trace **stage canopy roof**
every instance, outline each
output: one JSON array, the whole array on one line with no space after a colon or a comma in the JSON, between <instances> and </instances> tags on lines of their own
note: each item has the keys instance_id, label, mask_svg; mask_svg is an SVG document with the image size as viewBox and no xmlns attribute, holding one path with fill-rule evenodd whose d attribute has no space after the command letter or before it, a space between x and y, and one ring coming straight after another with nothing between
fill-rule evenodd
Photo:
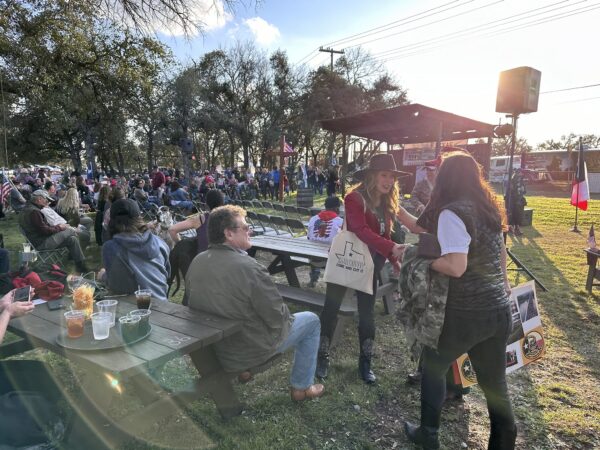
<instances>
[{"instance_id":1,"label":"stage canopy roof","mask_svg":"<svg viewBox=\"0 0 600 450\"><path fill-rule=\"evenodd\" d=\"M493 137L493 125L418 104L409 104L386 109L369 112L347 117L325 120L320 122L323 129L348 135L352 135L386 142L390 144L401 144L430 142L445 141L461 140L475 138Z\"/></svg>"}]
</instances>

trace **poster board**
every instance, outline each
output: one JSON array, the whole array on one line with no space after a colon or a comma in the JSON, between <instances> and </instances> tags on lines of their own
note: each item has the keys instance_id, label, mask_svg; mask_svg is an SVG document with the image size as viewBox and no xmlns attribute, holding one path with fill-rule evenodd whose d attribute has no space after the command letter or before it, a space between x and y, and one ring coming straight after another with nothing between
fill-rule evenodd
<instances>
[{"instance_id":1,"label":"poster board","mask_svg":"<svg viewBox=\"0 0 600 450\"><path fill-rule=\"evenodd\" d=\"M506 351L506 374L510 373L541 358L545 353L545 337L541 321L534 281L529 281L512 289L510 300L513 323L513 328L508 340ZM462 354L453 364L454 379L456 384L460 384L464 387L468 387L477 383L475 371L467 354Z\"/></svg>"}]
</instances>

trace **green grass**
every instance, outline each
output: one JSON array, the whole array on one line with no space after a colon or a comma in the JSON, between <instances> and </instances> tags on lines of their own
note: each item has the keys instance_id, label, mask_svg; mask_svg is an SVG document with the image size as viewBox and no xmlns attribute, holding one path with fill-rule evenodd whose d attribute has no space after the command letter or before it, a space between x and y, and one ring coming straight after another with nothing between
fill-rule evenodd
<instances>
[{"instance_id":1,"label":"green grass","mask_svg":"<svg viewBox=\"0 0 600 450\"><path fill-rule=\"evenodd\" d=\"M403 419L417 419L419 415L419 390L404 384L405 375L416 366L409 358L402 332L393 316L384 316L382 304L377 302L377 354L374 368L380 380L376 386L365 386L357 377L357 335L355 325L346 328L342 343L334 350L331 374L326 383L326 396L316 401L293 405L289 398L288 381L291 359L289 355L282 362L245 385L236 385L235 389L247 406L245 414L225 423L221 419L209 397L194 403L178 415L158 425L157 431L144 436L147 443L136 443L126 447L139 449L156 448L147 442L162 442L178 448L261 449L327 449L412 448L402 434ZM584 289L587 267L583 249L586 245L587 231L592 223L600 224L600 200L591 200L588 212L579 213L580 234L569 232L573 224L574 212L568 201L568 188L564 186L542 196L530 195L527 200L534 211L533 226L524 228L524 237L509 238L509 245L520 260L530 268L548 288L548 292L537 291L547 345L547 354L543 359L508 376L509 386L519 426L518 449L588 449L600 447L600 341L600 289L589 295ZM469 449L486 449L489 426L484 398L477 386L462 404L447 405L443 413L441 435L443 448L454 449L465 443ZM77 393L77 372L61 357L37 350L20 356L48 359L69 392ZM163 384L176 387L185 385L195 375L184 357L168 363L160 375ZM7 248L17 250L22 240L16 231L15 220L0 222ZM517 283L527 281L523 275L511 271L512 282ZM308 269L298 269L301 282L308 282ZM118 404L113 413L118 417L126 413L127 408ZM99 250L93 246L90 250L94 261L99 261ZM270 255L260 254L261 261L268 262ZM533 194L543 193L533 186L529 191ZM316 199L315 204L322 204L323 198ZM321 281L318 288L325 289Z\"/></svg>"}]
</instances>

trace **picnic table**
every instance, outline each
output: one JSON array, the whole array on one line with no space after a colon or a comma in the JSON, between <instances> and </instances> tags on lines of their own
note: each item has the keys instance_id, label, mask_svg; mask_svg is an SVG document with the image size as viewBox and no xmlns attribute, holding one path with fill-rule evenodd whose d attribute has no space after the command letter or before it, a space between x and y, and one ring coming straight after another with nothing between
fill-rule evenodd
<instances>
[{"instance_id":1,"label":"picnic table","mask_svg":"<svg viewBox=\"0 0 600 450\"><path fill-rule=\"evenodd\" d=\"M324 305L324 295L315 292L302 289L296 273L296 268L311 263L326 263L329 252L329 244L317 241L312 241L305 238L297 238L281 236L272 236L262 235L249 238L253 246L248 253L253 257L257 250L267 251L276 256L267 268L270 274L285 272L289 286L296 289L279 289L284 299L307 306ZM388 276L388 267L384 267L379 276L378 298L383 298L386 313L390 314L394 312L392 293L397 288L397 281ZM347 295L352 297L355 291L348 289ZM354 302L352 311L356 311L356 303ZM344 303L349 304L346 299Z\"/></svg>"},{"instance_id":2,"label":"picnic table","mask_svg":"<svg viewBox=\"0 0 600 450\"><path fill-rule=\"evenodd\" d=\"M261 250L270 252L275 255L275 259L268 265L268 270L270 274L285 272L289 285L300 288L300 284L295 269L300 266L309 264L311 260L315 262L324 262L328 259L329 245L318 241L312 241L305 238L296 238L280 236L272 236L262 235L249 238L253 246L249 253L253 256L257 250Z\"/></svg>"},{"instance_id":3,"label":"picnic table","mask_svg":"<svg viewBox=\"0 0 600 450\"><path fill-rule=\"evenodd\" d=\"M150 318L152 331L146 339L134 344L109 350L95 351L70 350L57 343L57 336L65 328L63 314L65 310L49 311L45 304L37 305L32 313L10 321L9 329L23 339L0 347L0 355L5 356L34 348L44 348L63 356L76 364L80 369L81 398L74 407L78 417L74 423L72 433L76 436L78 424L83 429L83 423L93 423L98 443L104 443L104 448L112 448L129 439L143 436L144 431L163 418L176 414L184 406L204 393L210 394L222 416L229 417L239 414L243 408L230 384L230 376L226 376L216 358L212 345L242 328L240 323L199 312L178 304L154 301ZM192 361L201 376L192 389L181 393L169 392L157 384L148 372L161 366L168 361L183 355L190 355ZM107 413L124 389L141 401L144 408L115 422ZM134 296L116 297L119 301L119 317L136 308Z\"/></svg>"}]
</instances>

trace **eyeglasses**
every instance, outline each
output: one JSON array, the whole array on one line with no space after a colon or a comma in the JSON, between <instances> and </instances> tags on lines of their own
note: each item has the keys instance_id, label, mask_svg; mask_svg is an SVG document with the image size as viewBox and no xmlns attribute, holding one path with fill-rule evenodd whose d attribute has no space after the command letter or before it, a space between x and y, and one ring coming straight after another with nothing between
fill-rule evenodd
<instances>
[{"instance_id":1,"label":"eyeglasses","mask_svg":"<svg viewBox=\"0 0 600 450\"><path fill-rule=\"evenodd\" d=\"M250 226L247 224L245 224L243 225L230 227L233 229L242 229L246 232L248 232L250 230Z\"/></svg>"}]
</instances>

